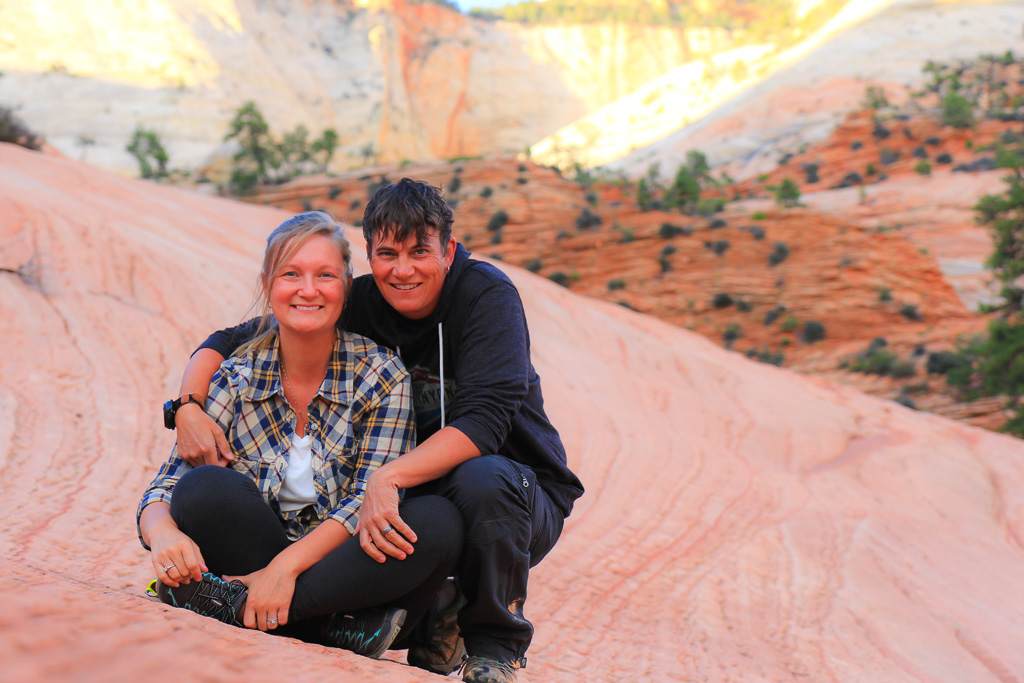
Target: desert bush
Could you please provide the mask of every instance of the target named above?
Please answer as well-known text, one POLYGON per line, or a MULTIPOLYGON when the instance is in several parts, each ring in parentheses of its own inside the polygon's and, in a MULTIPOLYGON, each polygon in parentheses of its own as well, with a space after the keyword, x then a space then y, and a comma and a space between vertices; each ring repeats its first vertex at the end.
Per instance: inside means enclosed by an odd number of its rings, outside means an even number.
POLYGON ((880 162, 884 165, 890 165, 899 160, 900 156, 898 151, 888 148, 883 148, 880 152, 880 162))
POLYGON ((817 183, 820 179, 818 173, 820 164, 816 163, 806 163, 801 167, 805 173, 805 179, 806 183, 811 184, 817 183))
POLYGON ((900 308, 899 313, 908 320, 913 321, 921 321, 923 318, 915 305, 911 304, 906 304, 900 308))
POLYGON ((727 293, 723 292, 719 292, 714 295, 711 302, 713 308, 718 309, 726 308, 733 305, 734 301, 733 297, 727 293))
POLYGON ((784 306, 779 305, 774 308, 766 313, 764 319, 763 324, 766 326, 773 324, 782 314, 785 310, 784 306))
POLYGON ((897 358, 891 365, 888 372, 889 376, 898 379, 903 379, 913 377, 916 373, 916 367, 912 360, 908 359, 901 359, 897 358))
POLYGON ((489 186, 485 186, 480 193, 480 197, 485 199, 490 197, 493 193, 493 189, 489 186))
POLYGON ((342 188, 335 186, 331 186, 329 190, 328 195, 329 199, 334 200, 342 193, 342 188))
POLYGON ((776 242, 773 246, 773 248, 769 255, 768 264, 771 268, 786 260, 790 253, 788 246, 785 242, 776 242))
POLYGON ((42 137, 32 132, 16 114, 12 108, 0 106, 0 141, 15 144, 36 151, 40 150, 44 141, 42 137))
POLYGON ((555 283, 564 287, 568 288, 571 280, 569 275, 561 271, 557 271, 552 273, 548 277, 548 279, 555 283))
POLYGON ((800 337, 806 343, 811 344, 821 340, 825 339, 826 333, 824 325, 818 321, 805 321, 800 337))
POLYGON ((584 196, 587 203, 591 205, 596 207, 599 197, 597 193, 593 191, 587 191, 584 196))
POLYGON ((599 226, 603 222, 601 217, 590 210, 589 207, 584 207, 579 215, 575 220, 575 225, 578 230, 585 230, 599 226))
POLYGON ((488 222, 486 229, 491 232, 496 232, 501 230, 509 221, 509 217, 506 211, 502 209, 500 209, 492 215, 488 222))
POLYGON ((537 273, 542 267, 542 262, 540 258, 534 258, 527 262, 524 266, 525 269, 533 273, 537 273))
POLYGON ((798 328, 799 324, 799 320, 794 316, 789 316, 784 320, 780 326, 780 331, 785 333, 792 332, 798 328))
POLYGON ((723 340, 729 348, 734 341, 742 336, 742 331, 740 326, 735 323, 728 324, 723 332, 723 340))
POLYGON ((132 138, 125 149, 135 158, 139 166, 141 179, 159 179, 168 176, 167 164, 169 160, 168 155, 155 131, 138 126, 135 130, 132 138))
POLYGON ((666 222, 661 224, 658 234, 660 238, 667 239, 681 235, 692 235, 693 229, 689 227, 682 227, 666 222))
POLYGON ((708 241, 703 244, 718 256, 723 255, 728 249, 731 243, 727 240, 717 240, 715 241, 708 241))
POLYGON ((925 368, 927 373, 932 374, 948 375, 952 371, 960 369, 969 369, 971 365, 971 361, 960 353, 952 351, 939 351, 930 353, 927 358, 925 368))
POLYGON ((965 97, 959 93, 955 92, 951 92, 945 96, 942 102, 942 110, 941 117, 943 124, 951 126, 955 128, 966 128, 970 127, 974 124, 974 120, 971 102, 965 97))
POLYGON ((938 164, 951 164, 953 160, 952 156, 948 153, 943 153, 936 156, 934 161, 938 164))
POLYGON ((877 117, 874 121, 874 125, 872 131, 872 136, 879 140, 886 139, 892 134, 882 123, 877 117))
POLYGON ((627 282, 623 279, 619 278, 614 278, 616 279, 609 280, 607 284, 609 291, 614 291, 623 289, 627 286, 627 282))
POLYGON ((446 188, 447 192, 453 193, 457 193, 461 187, 461 180, 460 176, 456 174, 452 178, 449 182, 446 188))
POLYGON ((927 160, 923 160, 918 162, 915 166, 915 172, 921 175, 925 176, 929 176, 931 172, 931 165, 927 160))
POLYGON ((768 215, 764 212, 759 211, 752 214, 751 217, 752 220, 762 220, 767 219, 768 215))
POLYGON ((878 110, 877 109, 890 106, 884 88, 878 86, 870 85, 865 89, 865 94, 862 100, 862 107, 878 110))
POLYGON ((800 196, 800 191, 798 185, 790 178, 784 178, 780 184, 775 190, 775 200, 779 205, 787 207, 792 207, 798 204, 800 196))
POLYGON ((886 287, 882 287, 879 291, 878 301, 883 302, 887 302, 892 300, 891 292, 890 288, 886 287))

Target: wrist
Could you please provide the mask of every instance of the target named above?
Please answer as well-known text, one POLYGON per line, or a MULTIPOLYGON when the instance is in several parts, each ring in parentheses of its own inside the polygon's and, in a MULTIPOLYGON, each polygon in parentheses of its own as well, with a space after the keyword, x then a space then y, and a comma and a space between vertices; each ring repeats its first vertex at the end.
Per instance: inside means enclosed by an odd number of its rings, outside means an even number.
POLYGON ((389 463, 371 473, 366 482, 374 487, 382 487, 396 489, 402 488, 400 480, 400 473, 389 463))

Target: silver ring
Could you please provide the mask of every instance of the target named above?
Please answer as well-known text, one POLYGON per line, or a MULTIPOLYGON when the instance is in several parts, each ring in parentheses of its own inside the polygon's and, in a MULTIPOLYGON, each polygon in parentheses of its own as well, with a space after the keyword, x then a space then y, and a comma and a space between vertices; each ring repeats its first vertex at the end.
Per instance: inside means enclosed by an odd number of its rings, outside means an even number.
POLYGON ((173 564, 171 564, 164 567, 163 566, 163 570, 166 574, 169 570, 170 569, 175 567, 175 565, 173 564))
POLYGON ((274 617, 276 618, 267 618, 266 620, 268 624, 275 624, 278 622, 278 618, 274 617))
POLYGON ((389 525, 380 531, 381 535, 385 535, 390 532, 394 530, 393 525, 389 525))

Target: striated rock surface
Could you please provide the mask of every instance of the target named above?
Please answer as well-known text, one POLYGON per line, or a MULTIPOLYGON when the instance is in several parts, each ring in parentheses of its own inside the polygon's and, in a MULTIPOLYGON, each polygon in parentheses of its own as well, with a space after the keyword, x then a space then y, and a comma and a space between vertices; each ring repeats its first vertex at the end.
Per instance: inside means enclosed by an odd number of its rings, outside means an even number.
MULTIPOLYGON (((674 325, 577 295, 515 267, 507 267, 523 296, 532 331, 534 361, 545 383, 548 410, 564 436, 571 464, 588 486, 554 551, 533 573, 528 611, 538 628, 523 681, 793 681, 1010 681, 1024 676, 1024 617, 1024 443, 907 409, 829 383, 747 360, 674 325)), ((0 144, 0 458, 4 523, 0 532, 0 657, 9 680, 319 679, 408 681, 437 679, 395 661, 374 662, 341 652, 225 626, 157 603, 141 595, 150 570, 132 529, 137 498, 173 441, 159 423, 159 402, 173 393, 188 353, 207 331, 243 317, 265 235, 286 213, 117 178, 77 163, 0 144)))
POLYGON ((56 0, 29 0, 4 7, 0 36, 0 104, 17 107, 27 123, 67 155, 126 173, 137 173, 137 165, 124 148, 138 124, 157 132, 169 152, 172 167, 204 167, 222 140, 234 112, 247 100, 254 100, 278 136, 302 123, 315 135, 329 126, 341 136, 335 167, 341 170, 370 161, 457 157, 499 151, 522 151, 530 144, 698 56, 727 48, 730 39, 720 31, 627 25, 524 26, 471 19, 437 4, 394 1, 315 0, 299 3, 266 3, 247 0, 153 0, 130 10, 114 0, 80 3, 56 0))

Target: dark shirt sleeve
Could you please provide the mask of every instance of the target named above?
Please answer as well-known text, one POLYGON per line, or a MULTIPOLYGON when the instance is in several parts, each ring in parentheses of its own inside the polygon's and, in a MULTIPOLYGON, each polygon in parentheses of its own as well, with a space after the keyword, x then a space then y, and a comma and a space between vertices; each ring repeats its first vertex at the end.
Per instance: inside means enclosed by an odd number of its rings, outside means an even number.
POLYGON ((225 359, 230 358, 238 348, 255 337, 259 326, 260 318, 253 318, 236 326, 216 331, 207 338, 196 350, 203 349, 211 349, 218 352, 225 359))
POLYGON ((518 292, 510 282, 502 281, 485 288, 465 310, 457 312, 466 321, 457 343, 455 366, 456 389, 449 424, 465 434, 483 454, 496 453, 508 436, 512 422, 528 393, 532 372, 529 354, 529 339, 524 309, 518 292))

